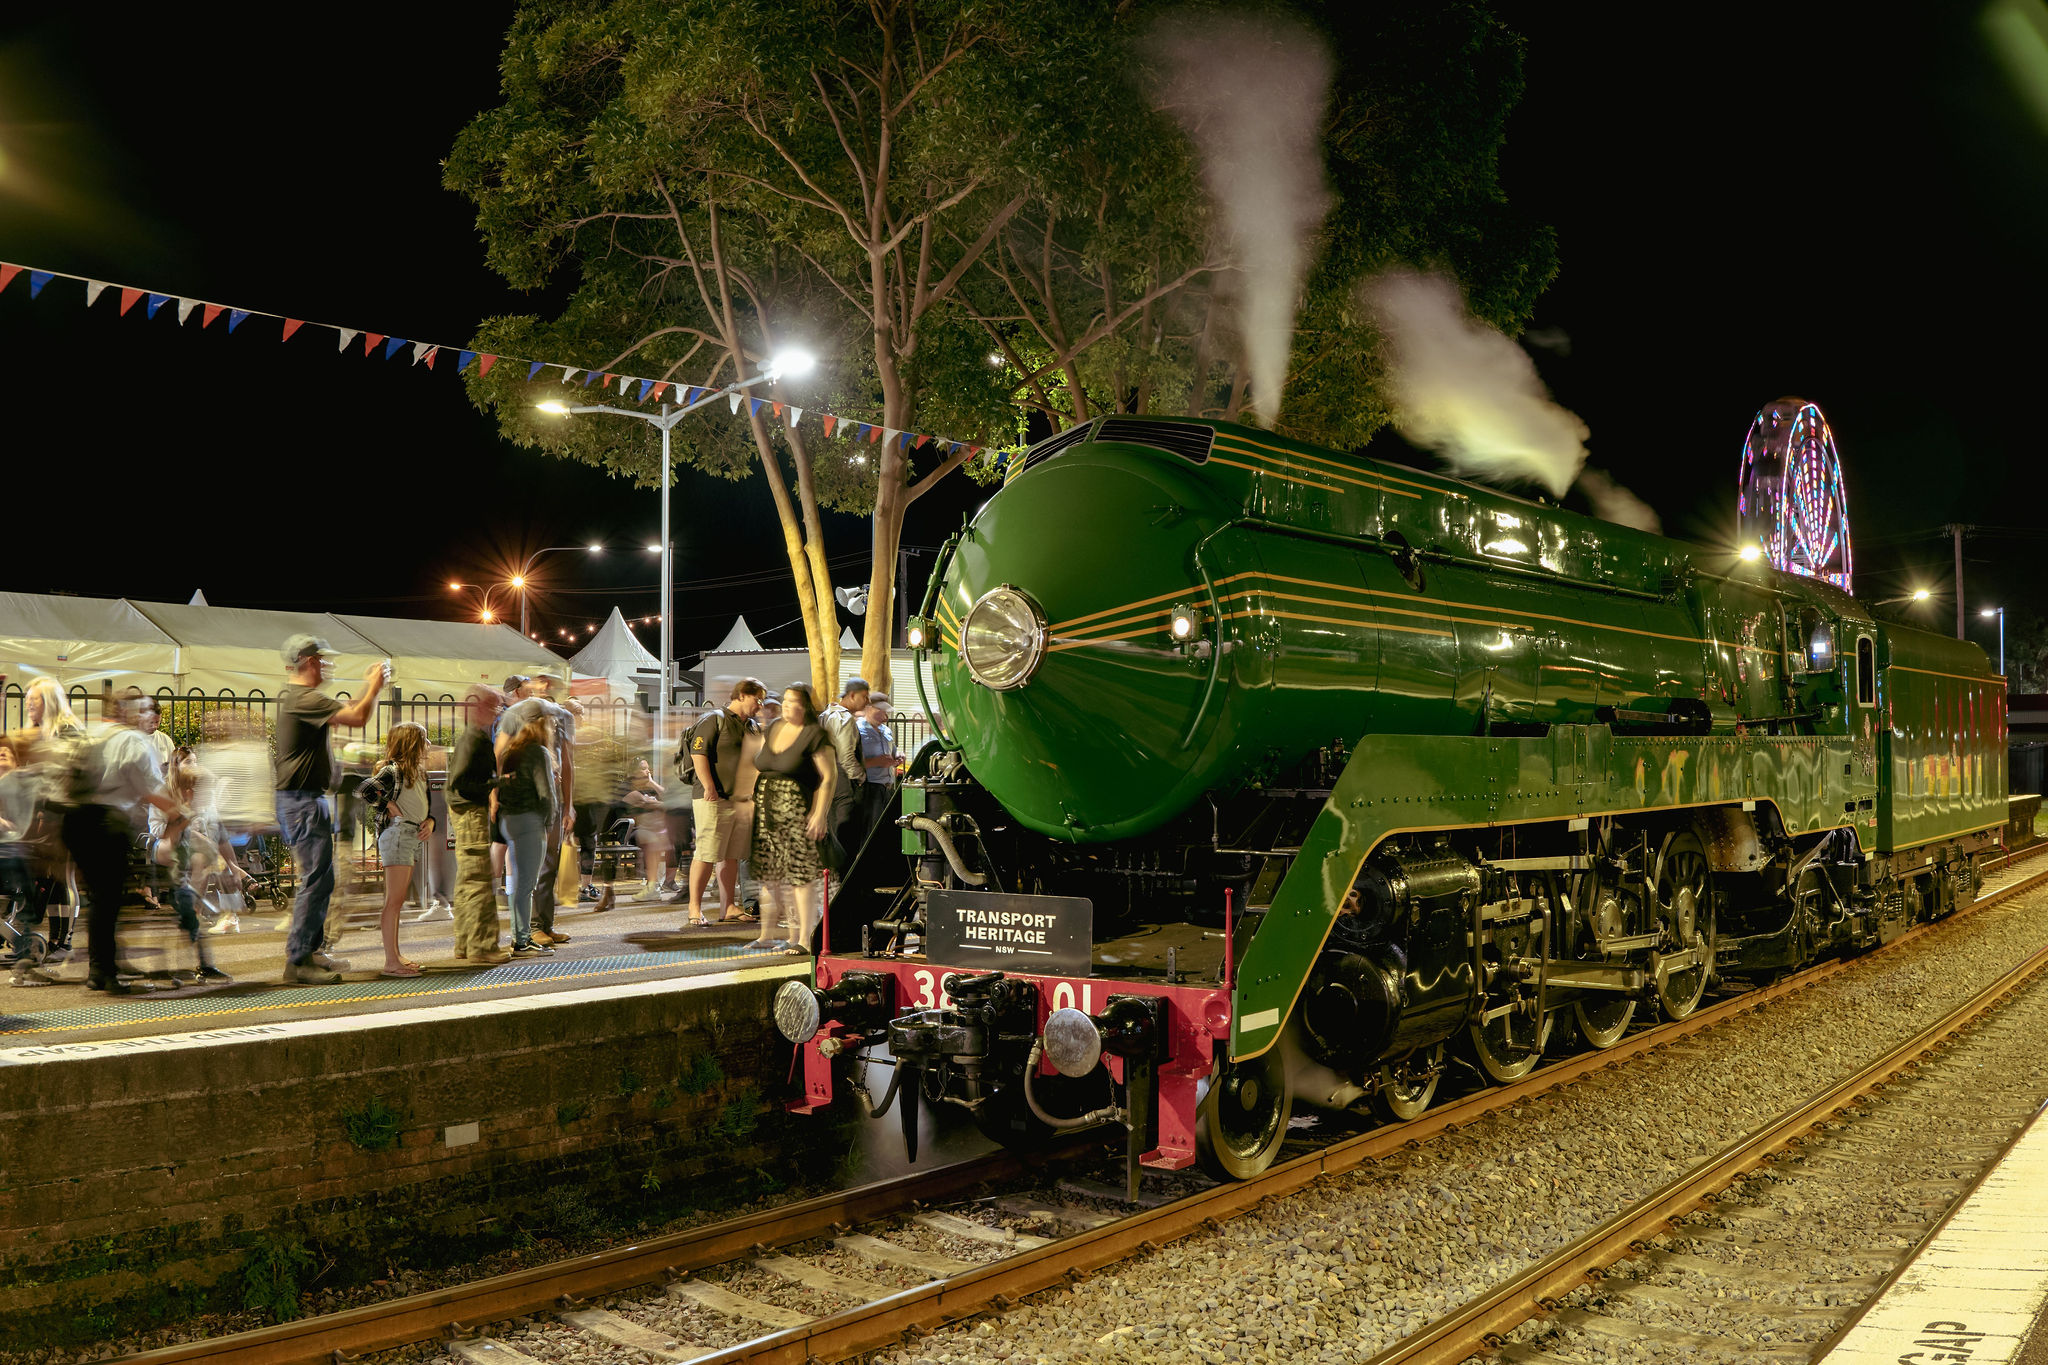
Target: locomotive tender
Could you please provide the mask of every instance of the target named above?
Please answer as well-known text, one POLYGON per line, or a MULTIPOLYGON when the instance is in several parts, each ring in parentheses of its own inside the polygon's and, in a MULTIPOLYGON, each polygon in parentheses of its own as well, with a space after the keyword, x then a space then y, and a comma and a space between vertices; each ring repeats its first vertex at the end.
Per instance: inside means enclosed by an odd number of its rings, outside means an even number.
POLYGON ((785 985, 777 1020, 803 1053, 802 1111, 821 1109, 848 1087, 878 1116, 895 1103, 914 1158, 919 1103, 966 1109, 989 1134, 1027 1146, 1067 1129, 1121 1124, 1131 1163, 1249 1177, 1274 1160, 1295 1102, 1413 1116, 1454 1062, 1502 1082, 1529 1072, 1547 1047, 1614 1045, 1641 1009, 1686 1016, 1715 977, 1769 978, 1823 955, 1872 946, 1968 900, 2006 819, 2004 684, 1976 646, 1881 621, 1830 585, 1445 477, 1311 447, 1234 423, 1121 417, 1096 419, 1038 444, 943 552, 910 641, 930 661, 940 733, 902 786, 902 818, 876 832, 834 896, 814 985, 785 985))

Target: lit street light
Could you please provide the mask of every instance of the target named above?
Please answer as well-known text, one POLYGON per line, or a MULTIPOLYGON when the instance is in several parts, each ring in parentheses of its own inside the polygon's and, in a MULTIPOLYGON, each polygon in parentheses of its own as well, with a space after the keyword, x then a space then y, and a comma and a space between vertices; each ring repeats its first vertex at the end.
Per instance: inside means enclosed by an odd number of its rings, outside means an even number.
POLYGON ((450 581, 449 586, 451 591, 475 591, 481 594, 479 613, 479 620, 484 623, 494 623, 497 619, 497 614, 491 596, 502 587, 509 586, 502 584, 483 585, 450 581))
POLYGON ((520 593, 520 625, 523 633, 529 632, 527 583, 534 564, 545 554, 558 551, 582 548, 593 554, 601 554, 603 547, 600 543, 586 546, 562 546, 544 547, 527 556, 520 568, 510 579, 510 585, 520 593))
POLYGON ((736 382, 675 410, 664 400, 659 415, 606 405, 567 405, 553 399, 536 404, 537 410, 558 416, 605 413, 630 417, 656 427, 661 432, 661 526, 659 543, 647 548, 661 555, 660 616, 660 644, 661 682, 658 696, 656 745, 665 747, 671 680, 672 638, 672 541, 670 533, 671 433, 682 418, 712 402, 760 384, 808 373, 815 365, 815 357, 806 351, 795 349, 778 352, 759 375, 736 382))
POLYGON ((2002 677, 2005 673, 2004 607, 2000 606, 1981 609, 1980 616, 1987 619, 1995 616, 1998 622, 1999 644, 1999 672, 2002 677))

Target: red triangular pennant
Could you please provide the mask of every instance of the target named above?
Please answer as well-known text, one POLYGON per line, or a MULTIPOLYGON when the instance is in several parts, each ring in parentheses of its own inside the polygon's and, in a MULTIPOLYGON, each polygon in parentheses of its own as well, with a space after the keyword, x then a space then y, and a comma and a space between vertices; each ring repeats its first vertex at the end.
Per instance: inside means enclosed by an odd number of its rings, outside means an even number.
POLYGON ((484 354, 479 358, 478 369, 479 376, 486 374, 499 357, 491 354, 484 354))
POLYGON ((386 338, 386 334, 365 333, 364 355, 370 355, 386 338))
POLYGON ((202 329, 210 325, 226 309, 222 305, 204 304, 203 308, 202 329))
POLYGON ((784 405, 780 402, 771 402, 771 408, 774 416, 779 419, 782 415, 784 405))
POLYGON ((139 289, 134 289, 123 287, 120 292, 120 302, 119 313, 124 316, 138 300, 144 297, 146 291, 139 289))
POLYGON ((878 443, 883 432, 883 428, 879 426, 874 426, 869 428, 868 439, 870 443, 878 443))
POLYGON ((303 324, 302 320, 287 318, 284 323, 281 340, 288 341, 292 336, 303 324))
POLYGON ((823 432, 827 437, 831 436, 834 428, 839 420, 835 415, 826 414, 821 416, 821 421, 823 432))
POLYGON ((423 357, 424 361, 428 368, 432 369, 439 349, 437 345, 428 349, 423 357))
POLYGON ((0 264, 0 291, 3 291, 16 275, 20 273, 23 267, 10 264, 0 264))
POLYGON ((916 448, 921 448, 932 439, 928 434, 921 434, 917 436, 915 444, 916 448))

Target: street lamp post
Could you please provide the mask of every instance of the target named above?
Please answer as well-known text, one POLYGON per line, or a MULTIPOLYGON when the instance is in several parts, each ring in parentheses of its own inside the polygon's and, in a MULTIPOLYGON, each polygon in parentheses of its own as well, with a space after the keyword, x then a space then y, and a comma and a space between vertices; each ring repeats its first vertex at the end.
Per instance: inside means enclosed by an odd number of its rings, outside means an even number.
POLYGON ((2005 660, 2004 608, 2001 606, 1981 609, 1980 616, 1986 618, 1996 617, 1998 622, 1999 650, 1999 674, 2004 677, 2006 671, 2005 660))
POLYGON ((666 744, 671 677, 672 641, 672 543, 670 533, 670 491, 671 481, 670 434, 682 418, 714 401, 762 383, 806 373, 815 365, 815 358, 800 349, 778 353, 761 374, 733 383, 690 404, 674 408, 664 400, 659 415, 604 405, 568 405, 551 400, 536 404, 538 410, 555 415, 607 413, 642 420, 661 432, 661 523, 660 648, 661 678, 657 706, 657 743, 666 744))
POLYGON ((483 585, 450 581, 449 586, 452 591, 472 590, 481 593, 480 606, 480 619, 485 623, 493 622, 498 618, 492 600, 492 595, 501 588, 512 586, 505 584, 497 584, 483 585))
POLYGON ((586 546, 561 546, 545 547, 534 552, 526 558, 519 569, 510 580, 510 586, 520 593, 520 629, 522 634, 529 633, 528 591, 528 579, 535 563, 546 553, 581 548, 592 554, 602 553, 602 544, 593 544, 586 546))

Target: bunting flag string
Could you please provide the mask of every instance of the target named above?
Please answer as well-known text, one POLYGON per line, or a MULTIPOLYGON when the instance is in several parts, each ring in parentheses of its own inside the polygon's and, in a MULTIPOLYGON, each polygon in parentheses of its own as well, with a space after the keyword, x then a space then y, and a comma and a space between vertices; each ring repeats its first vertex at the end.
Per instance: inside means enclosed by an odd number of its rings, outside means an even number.
MULTIPOLYGON (((266 311, 232 306, 0 261, 0 294, 20 275, 27 274, 30 298, 37 299, 54 279, 82 285, 85 304, 90 309, 109 288, 118 292, 118 316, 125 317, 142 301, 147 319, 153 320, 164 306, 174 303, 181 326, 198 310, 203 332, 225 313, 229 334, 253 317, 278 323, 280 345, 308 326, 333 331, 338 353, 345 354, 360 337, 364 357, 374 356, 380 345, 387 361, 409 347, 412 365, 434 369, 437 356, 444 349, 457 353, 456 374, 466 374, 474 363, 478 377, 486 376, 501 358, 528 365, 526 382, 534 382, 546 368, 559 368, 562 385, 579 380, 585 390, 596 384, 636 404, 673 399, 686 408, 722 395, 728 397, 730 414, 739 415, 743 399, 751 419, 767 404, 774 419, 797 431, 808 412, 825 437, 900 448, 903 452, 928 448, 949 458, 981 456, 986 447, 930 434, 899 430, 731 390, 698 387, 677 381, 590 370, 560 362, 513 357, 291 317, 266 311)), ((1000 476, 1017 472, 1022 450, 995 451, 994 471, 1000 476)))

